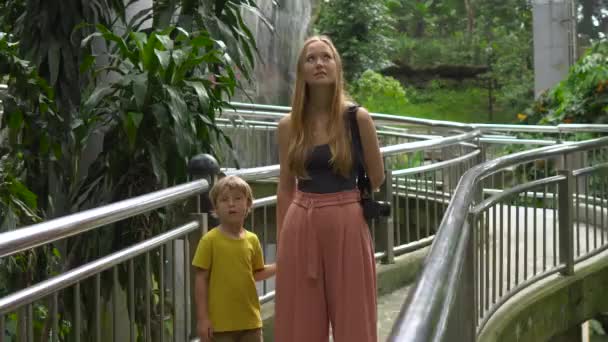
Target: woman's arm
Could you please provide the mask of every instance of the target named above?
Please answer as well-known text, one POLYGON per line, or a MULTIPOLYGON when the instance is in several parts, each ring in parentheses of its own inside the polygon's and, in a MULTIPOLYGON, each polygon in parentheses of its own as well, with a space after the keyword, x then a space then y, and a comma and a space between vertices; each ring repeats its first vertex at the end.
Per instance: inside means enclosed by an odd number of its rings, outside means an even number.
POLYGON ((265 265, 264 268, 259 270, 255 271, 254 276, 255 281, 261 281, 269 278, 275 275, 276 271, 276 264, 272 264, 268 265, 265 265))
POLYGON ((361 138, 363 152, 363 156, 366 172, 369 178, 372 191, 376 190, 382 185, 385 177, 383 159, 380 152, 378 139, 374 123, 366 108, 360 107, 357 112, 356 116, 361 138))
POLYGON ((289 131, 290 127, 290 116, 286 116, 279 121, 278 130, 279 159, 280 167, 280 171, 279 182, 277 190, 276 230, 276 237, 277 249, 278 251, 283 220, 287 211, 287 209, 291 203, 295 192, 295 177, 289 169, 287 159, 289 139, 290 135, 289 131))

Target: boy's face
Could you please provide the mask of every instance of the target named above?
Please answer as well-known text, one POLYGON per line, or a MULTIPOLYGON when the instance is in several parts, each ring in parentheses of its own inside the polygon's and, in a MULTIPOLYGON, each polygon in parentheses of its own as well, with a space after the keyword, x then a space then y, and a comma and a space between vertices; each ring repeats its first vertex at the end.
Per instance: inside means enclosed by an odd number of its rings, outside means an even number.
POLYGON ((231 189, 227 188, 218 195, 215 211, 216 214, 221 223, 225 223, 238 224, 242 225, 247 215, 250 208, 250 204, 246 196, 243 192, 236 189, 231 189))

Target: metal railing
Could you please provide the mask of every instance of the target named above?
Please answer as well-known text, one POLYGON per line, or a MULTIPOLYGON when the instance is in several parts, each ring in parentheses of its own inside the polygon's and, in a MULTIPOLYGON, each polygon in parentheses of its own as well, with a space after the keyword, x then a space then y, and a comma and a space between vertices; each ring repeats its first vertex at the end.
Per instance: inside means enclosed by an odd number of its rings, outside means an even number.
MULTIPOLYGON (((183 341, 193 337, 194 322, 191 292, 192 282, 189 265, 197 239, 210 223, 199 199, 197 206, 198 211, 193 220, 177 226, 167 232, 105 256, 18 291, 0 299, 0 331, 4 331, 9 323, 16 323, 15 336, 20 341, 29 341, 35 337, 36 312, 40 309, 48 311, 46 332, 51 340, 66 339, 100 341, 110 339, 115 341, 134 340, 140 336, 147 340, 166 340, 183 341), (84 297, 93 299, 93 307, 84 308, 84 297), (143 308, 135 307, 135 298, 142 297, 143 308)), ((429 140, 430 136, 415 136, 395 129, 386 133, 385 143, 396 142, 396 145, 382 147, 389 181, 380 195, 394 200, 397 215, 382 222, 375 222, 372 226, 376 247, 376 258, 389 263, 394 256, 429 244, 445 206, 458 178, 480 153, 475 144, 480 134, 478 130, 429 140), (411 214, 417 221, 401 218, 405 208, 412 208, 411 214)), ((193 198, 209 189, 207 180, 200 180, 23 228, 0 235, 0 258, 32 250, 97 229, 113 229, 107 225, 193 198)), ((260 237, 267 260, 273 260, 275 195, 254 200, 252 213, 247 224, 260 237)), ((264 184, 278 176, 278 164, 238 170, 227 168, 224 173, 238 175, 254 185, 264 184)), ((261 303, 272 300, 274 296, 272 279, 261 283, 259 290, 261 303)), ((272 127, 272 123, 268 124, 249 121, 248 126, 272 127)), ((4 342, 6 336, 0 333, 0 341, 4 342)))
MULTIPOLYGON (((51 321, 47 332, 50 340, 58 341, 60 336, 75 341, 87 340, 100 341, 110 338, 116 341, 126 338, 134 341, 140 329, 146 340, 163 333, 166 314, 170 313, 175 340, 183 340, 189 337, 190 327, 178 327, 178 318, 189 323, 191 314, 190 305, 191 301, 189 273, 189 263, 182 260, 191 260, 189 235, 207 227, 204 216, 201 220, 187 222, 165 233, 88 263, 16 292, 0 299, 0 341, 5 341, 6 316, 12 313, 16 316, 16 338, 20 341, 32 341, 34 337, 34 312, 36 308, 46 308, 51 321), (143 288, 146 307, 139 311, 135 309, 136 285, 143 288), (127 278, 126 295, 129 303, 124 303, 118 276, 127 278), (85 295, 94 296, 94 308, 85 308, 81 303, 85 295), (111 323, 104 323, 103 312, 107 311, 104 298, 111 308, 111 323), (174 260, 181 258, 182 262, 167 267, 165 253, 170 253, 174 260), (82 316, 91 315, 87 333, 83 335, 82 316), (111 294, 102 297, 102 277, 112 290, 111 294), (69 332, 61 334, 60 326, 68 321, 70 325, 69 332), (165 304, 165 295, 171 293, 171 310, 165 304), (130 314, 123 318, 119 313, 122 304, 130 314), (152 281, 152 268, 157 268, 159 276, 152 281), (186 278, 178 284, 178 273, 186 278), (158 293, 158 300, 152 300, 153 292, 158 293), (165 274, 169 274, 171 284, 167 284, 165 274), (104 275, 104 271, 112 272, 104 275)), ((199 180, 166 189, 5 233, 0 234, 0 253, 2 257, 11 255, 78 234, 185 200, 208 190, 210 184, 205 180, 199 180)))
POLYGON ((474 341, 486 323, 503 303, 527 286, 554 273, 572 274, 574 264, 606 250, 608 246, 606 226, 608 195, 608 177, 598 171, 608 169, 608 137, 582 142, 543 147, 506 156, 480 164, 467 171, 461 179, 446 211, 422 272, 410 293, 392 330, 390 341, 446 341, 451 340, 474 341), (484 196, 484 190, 491 188, 491 183, 499 183, 502 189, 484 196), (505 180, 505 172, 519 175, 505 180))
MULTIPOLYGON (((69 335, 76 341, 88 338, 97 341, 109 339, 134 341, 139 335, 145 339, 183 341, 192 337, 194 324, 189 263, 193 253, 192 247, 211 222, 199 194, 205 192, 212 178, 208 178, 21 229, 0 235, 0 257, 34 249, 71 236, 76 236, 140 214, 190 199, 198 199, 193 220, 189 220, 162 234, 73 269, 0 299, 0 333, 6 329, 8 316, 17 317, 19 341, 32 339, 36 308, 42 306, 48 313, 50 339, 57 340, 69 335), (94 308, 83 308, 81 298, 94 298, 94 308), (135 307, 135 298, 143 298, 144 308, 135 307), (85 321, 91 326, 82 326, 85 321)), ((377 260, 386 263, 393 262, 394 257, 429 245, 435 237, 445 235, 445 229, 439 229, 449 216, 459 181, 466 171, 493 156, 492 148, 504 145, 552 145, 548 149, 576 146, 581 144, 565 144, 559 139, 517 139, 515 126, 502 131, 498 128, 392 116, 384 114, 373 114, 381 142, 387 180, 378 195, 392 202, 392 216, 371 225, 377 260), (484 129, 498 134, 483 136, 484 129)), ((262 196, 255 200, 247 226, 259 236, 267 261, 273 261, 276 246, 274 227, 276 198, 273 194, 279 170, 274 153, 276 123, 290 108, 260 105, 233 104, 237 111, 217 121, 236 142, 236 158, 252 157, 244 163, 254 167, 235 169, 227 157, 223 173, 237 175, 248 181, 262 196)), ((515 180, 515 176, 528 173, 525 169, 504 168, 503 174, 492 174, 479 196, 507 196, 504 185, 515 180)), ((264 303, 274 298, 272 278, 259 284, 260 301, 264 303)), ((592 199, 584 195, 575 196, 588 205, 604 204, 603 198, 597 194, 592 199)), ((596 171, 597 167, 578 170, 577 176, 584 177, 596 171)), ((557 198, 557 194, 548 192, 539 197, 547 201, 557 198)), ((554 172, 556 163, 546 161, 545 169, 554 172)), ((526 187, 519 194, 537 193, 526 187)), ((489 208, 483 207, 478 215, 484 215, 489 208)), ((547 129, 550 134, 559 134, 559 130, 547 129)), ((442 239, 437 245, 447 246, 442 239)), ((4 334, 0 334, 0 342, 4 342, 4 334)), ((477 267, 490 267, 485 263, 477 267)), ((554 182, 562 179, 550 178, 554 182)))

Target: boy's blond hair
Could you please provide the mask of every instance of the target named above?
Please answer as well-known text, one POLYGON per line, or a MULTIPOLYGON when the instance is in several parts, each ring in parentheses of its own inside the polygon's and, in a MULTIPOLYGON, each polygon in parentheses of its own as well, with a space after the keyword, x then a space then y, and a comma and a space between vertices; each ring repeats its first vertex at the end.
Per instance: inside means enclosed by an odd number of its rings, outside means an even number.
POLYGON ((234 175, 229 175, 231 176, 226 176, 217 181, 210 191, 210 199, 213 206, 215 209, 220 194, 226 190, 236 190, 242 192, 246 197, 249 205, 251 206, 253 202, 253 198, 252 189, 246 181, 239 177, 234 175))

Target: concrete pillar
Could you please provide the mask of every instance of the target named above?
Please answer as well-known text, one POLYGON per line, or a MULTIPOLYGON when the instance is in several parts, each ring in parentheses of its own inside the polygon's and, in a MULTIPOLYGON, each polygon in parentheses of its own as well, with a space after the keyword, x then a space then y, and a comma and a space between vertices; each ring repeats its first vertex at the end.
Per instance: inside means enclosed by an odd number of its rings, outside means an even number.
POLYGON ((576 60, 575 32, 576 28, 574 0, 533 0, 533 29, 535 84, 535 97, 539 95, 565 78, 569 68, 576 60))

